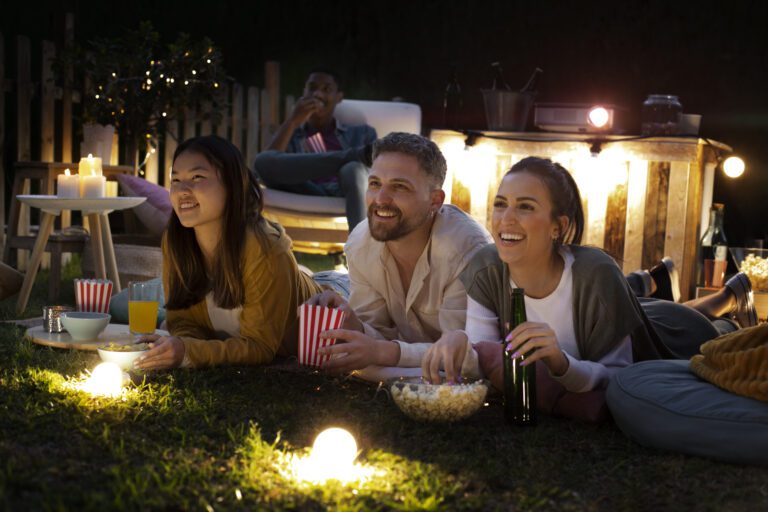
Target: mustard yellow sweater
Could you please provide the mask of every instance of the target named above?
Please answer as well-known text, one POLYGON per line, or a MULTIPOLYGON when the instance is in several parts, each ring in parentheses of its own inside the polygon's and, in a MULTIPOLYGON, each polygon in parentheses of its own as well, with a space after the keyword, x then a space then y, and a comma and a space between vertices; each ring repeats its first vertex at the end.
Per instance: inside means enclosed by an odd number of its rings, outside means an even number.
MULTIPOLYGON (((166 318, 171 335, 181 337, 185 346, 185 357, 193 368, 229 364, 263 364, 271 362, 279 350, 284 355, 296 353, 298 337, 298 306, 321 289, 309 276, 299 270, 291 249, 291 240, 279 225, 263 222, 269 240, 266 252, 253 232, 247 234, 242 275, 245 286, 245 298, 240 319, 240 336, 222 340, 214 338, 214 331, 209 317, 205 299, 186 309, 167 311, 166 318)), ((169 289, 169 278, 170 266, 165 243, 163 243, 164 263, 163 277, 166 294, 169 289)))

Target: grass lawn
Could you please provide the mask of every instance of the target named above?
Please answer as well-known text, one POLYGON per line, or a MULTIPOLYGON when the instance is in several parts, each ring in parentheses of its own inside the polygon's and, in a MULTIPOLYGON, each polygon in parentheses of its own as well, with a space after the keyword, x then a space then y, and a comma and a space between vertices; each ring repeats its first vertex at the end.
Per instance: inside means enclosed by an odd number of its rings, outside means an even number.
MULTIPOLYGON (((99 361, 96 353, 59 350, 38 346, 23 338, 24 329, 0 324, 0 508, 9 510, 118 509, 220 510, 343 509, 448 510, 768 510, 768 469, 731 465, 643 448, 628 439, 612 424, 597 427, 544 417, 537 428, 517 429, 504 425, 499 402, 494 399, 470 420, 454 425, 422 424, 409 420, 374 387, 313 372, 290 371, 279 367, 236 367, 158 372, 147 375, 120 398, 93 398, 67 384, 99 361), (296 482, 279 469, 288 454, 305 452, 319 431, 334 424, 351 430, 362 449, 360 460, 378 471, 370 481, 359 485, 313 485, 296 482)), ((37 315, 45 293, 45 274, 40 275, 27 315, 37 315)), ((5 320, 13 317, 14 298, 0 304, 0 314, 5 320)), ((69 279, 78 270, 69 266, 69 279)))

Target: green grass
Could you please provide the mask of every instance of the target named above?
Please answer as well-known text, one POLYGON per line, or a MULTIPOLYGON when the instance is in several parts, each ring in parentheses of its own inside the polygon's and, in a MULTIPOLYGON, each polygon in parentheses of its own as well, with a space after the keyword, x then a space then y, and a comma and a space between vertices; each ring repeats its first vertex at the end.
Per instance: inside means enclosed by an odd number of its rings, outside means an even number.
MULTIPOLYGON (((588 426, 565 420, 543 418, 535 429, 516 429, 505 426, 497 399, 466 422, 452 425, 422 424, 407 419, 374 387, 313 372, 289 371, 281 367, 245 368, 241 367, 157 372, 138 380, 121 399, 94 398, 72 389, 71 380, 99 362, 97 354, 40 347, 23 338, 23 330, 11 325, 0 325, 0 510, 161 510, 551 510, 765 510, 768 506, 768 469, 733 465, 644 448, 629 440, 614 425, 588 426), (287 454, 305 453, 319 431, 334 424, 353 431, 362 450, 360 460, 380 473, 362 485, 312 485, 295 482, 278 468, 287 454)), ((43 277, 35 294, 45 294, 43 277)))

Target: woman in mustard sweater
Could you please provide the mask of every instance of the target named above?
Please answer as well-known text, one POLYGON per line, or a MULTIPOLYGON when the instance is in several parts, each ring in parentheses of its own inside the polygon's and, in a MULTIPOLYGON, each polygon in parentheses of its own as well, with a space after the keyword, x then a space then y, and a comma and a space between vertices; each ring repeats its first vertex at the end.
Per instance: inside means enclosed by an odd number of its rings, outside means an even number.
POLYGON ((170 196, 173 210, 163 241, 164 268, 163 273, 169 336, 145 336, 152 348, 135 364, 140 369, 156 369, 182 366, 199 367, 227 364, 259 364, 271 362, 277 353, 288 355, 296 352, 298 318, 297 307, 321 289, 311 278, 299 270, 291 249, 291 243, 281 226, 263 219, 263 197, 256 180, 246 166, 238 149, 228 141, 216 136, 191 138, 178 146, 173 159, 170 196))

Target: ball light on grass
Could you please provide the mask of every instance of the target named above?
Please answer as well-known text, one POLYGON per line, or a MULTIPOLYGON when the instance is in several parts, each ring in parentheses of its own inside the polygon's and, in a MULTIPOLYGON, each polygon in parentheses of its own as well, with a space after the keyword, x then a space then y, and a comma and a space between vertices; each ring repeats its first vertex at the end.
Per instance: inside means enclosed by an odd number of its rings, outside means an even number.
POLYGON ((89 393, 95 396, 117 397, 122 393, 123 373, 119 366, 114 363, 108 362, 104 362, 96 366, 90 376, 84 384, 83 389, 89 393))
POLYGON ((334 427, 323 431, 316 438, 309 456, 294 458, 291 463, 293 476, 298 480, 318 484, 322 484, 329 480, 336 480, 344 484, 359 481, 365 481, 374 473, 371 468, 367 468, 355 463, 358 452, 357 444, 353 436, 346 430, 334 427))

